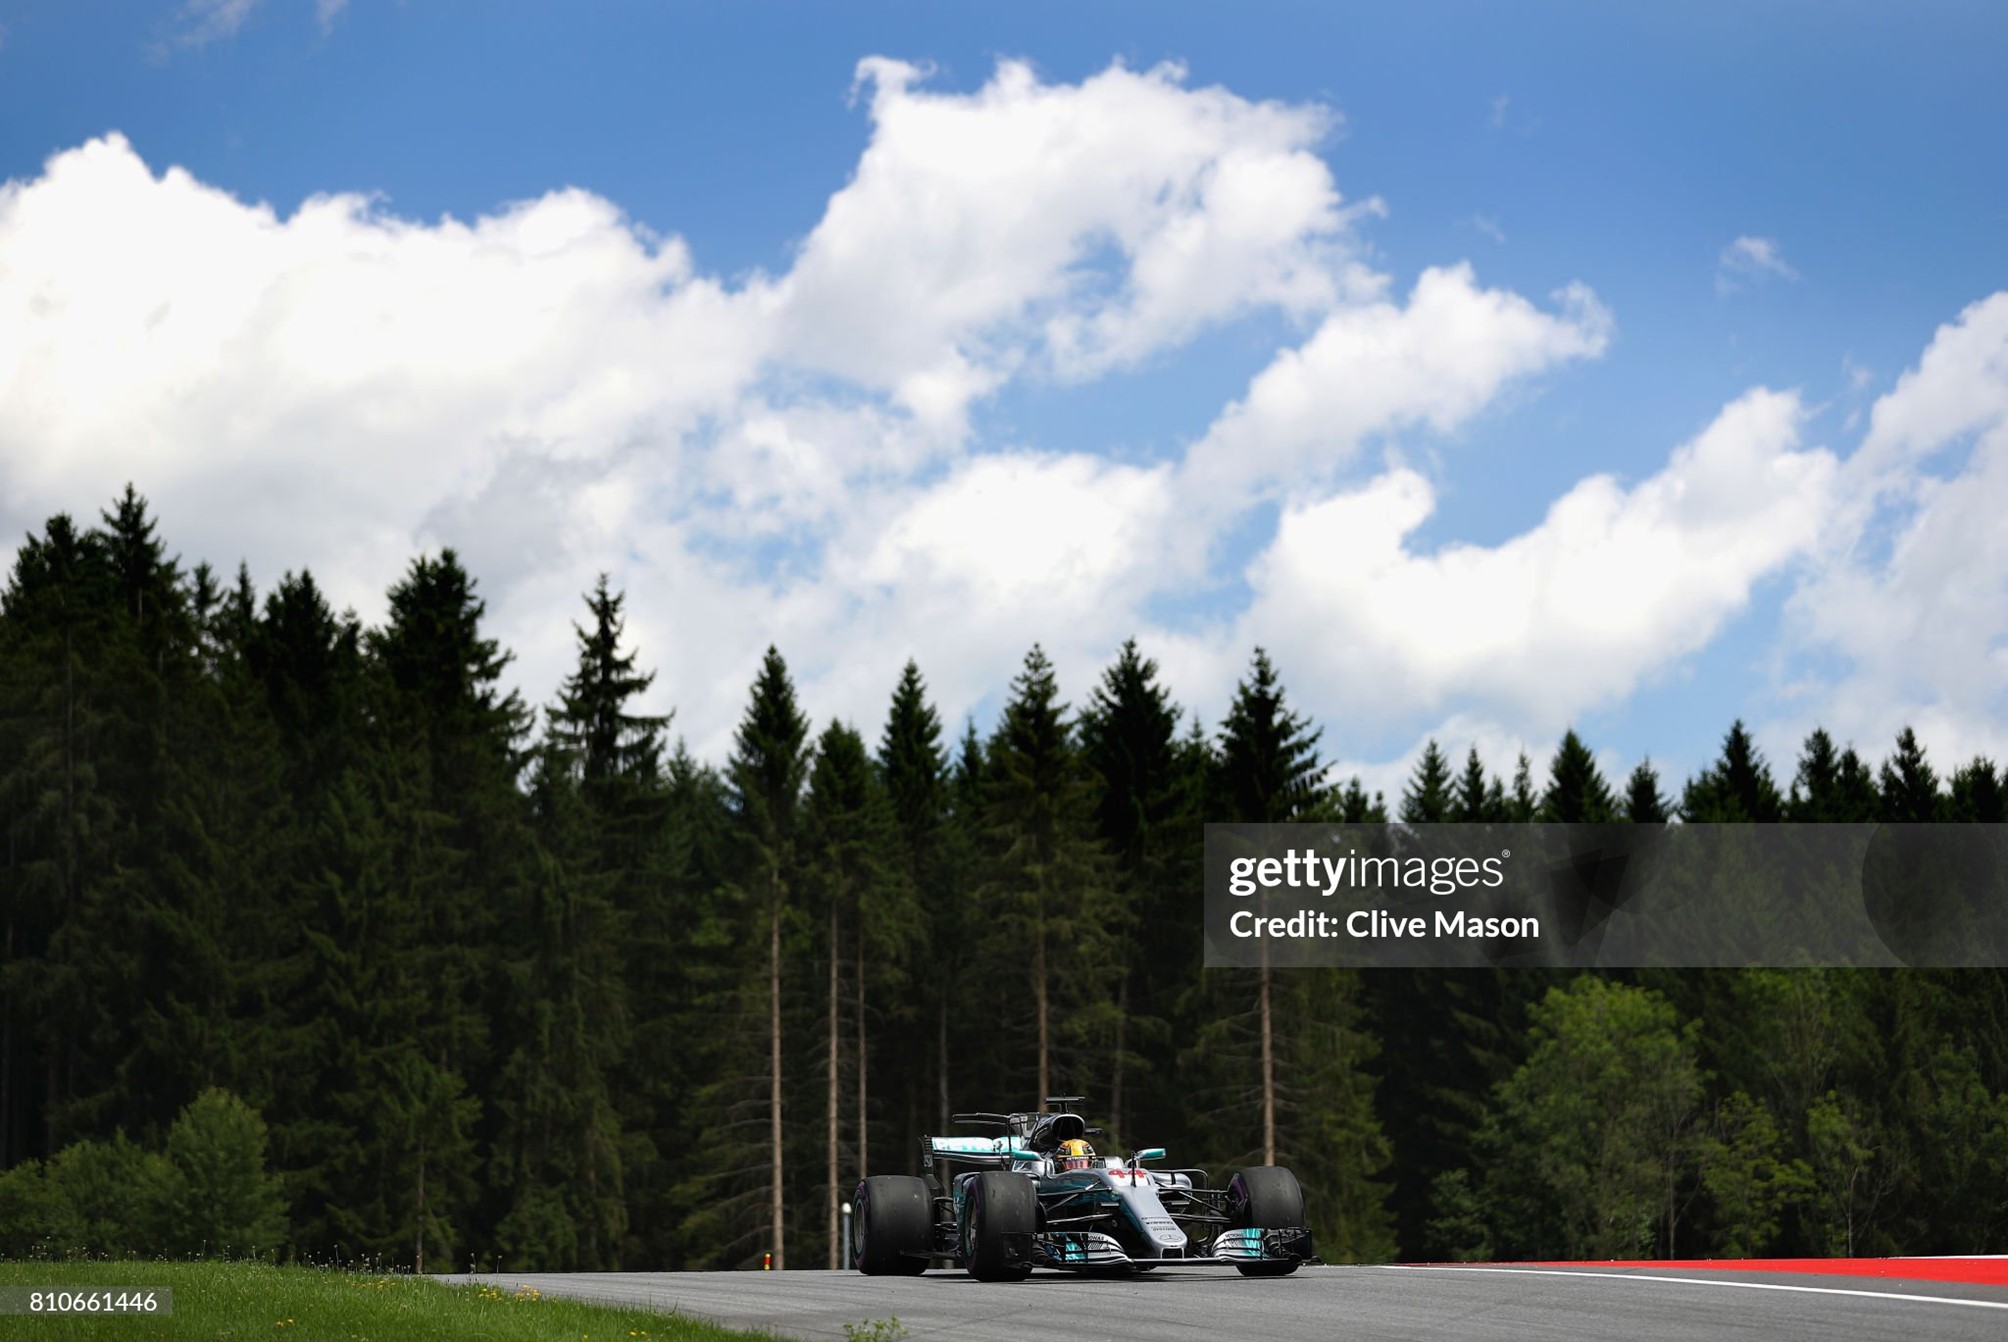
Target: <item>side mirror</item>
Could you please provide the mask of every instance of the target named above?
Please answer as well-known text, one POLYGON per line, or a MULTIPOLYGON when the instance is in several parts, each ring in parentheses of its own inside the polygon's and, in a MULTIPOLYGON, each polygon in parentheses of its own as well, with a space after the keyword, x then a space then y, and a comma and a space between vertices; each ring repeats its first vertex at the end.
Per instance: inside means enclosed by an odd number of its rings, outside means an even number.
POLYGON ((1132 1159, 1134 1163, 1148 1160, 1165 1158, 1166 1152, 1164 1148, 1147 1148, 1135 1153, 1132 1159))

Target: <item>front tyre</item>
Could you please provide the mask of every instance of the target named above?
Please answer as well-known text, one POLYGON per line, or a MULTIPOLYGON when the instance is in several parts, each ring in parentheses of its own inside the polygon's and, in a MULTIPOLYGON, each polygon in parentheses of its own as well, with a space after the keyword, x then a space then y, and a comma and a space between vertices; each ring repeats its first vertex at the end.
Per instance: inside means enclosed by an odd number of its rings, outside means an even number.
POLYGON ((970 1274, 982 1281, 1020 1281, 1030 1275, 1030 1244, 1036 1225, 1038 1202, 1033 1179, 1008 1171, 985 1171, 974 1176, 967 1190, 967 1263, 970 1274))
MULTIPOLYGON (((1289 1169, 1276 1166, 1247 1167, 1237 1173, 1229 1186, 1228 1207, 1230 1225, 1244 1228, 1303 1231, 1308 1236, 1301 1185, 1289 1169)), ((1293 1274, 1300 1265, 1300 1259, 1290 1258, 1235 1264, 1241 1275, 1252 1277, 1278 1277, 1293 1274)))
POLYGON ((910 1176, 871 1176, 860 1182, 854 1197, 853 1248, 858 1269, 866 1275, 917 1275, 925 1270, 932 1245, 932 1198, 925 1180, 910 1176))

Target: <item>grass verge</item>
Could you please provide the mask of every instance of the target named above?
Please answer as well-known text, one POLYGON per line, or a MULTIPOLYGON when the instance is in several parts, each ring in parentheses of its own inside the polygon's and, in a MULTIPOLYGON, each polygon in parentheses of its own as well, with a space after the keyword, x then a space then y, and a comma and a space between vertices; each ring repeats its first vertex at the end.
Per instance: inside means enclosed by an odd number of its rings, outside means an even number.
POLYGON ((173 1292, 172 1316, 9 1316, 0 1320, 0 1335, 25 1342, 116 1339, 165 1339, 171 1342, 219 1339, 328 1339, 332 1342, 439 1342, 465 1338, 501 1342, 744 1342, 754 1336, 681 1316, 593 1304, 482 1285, 452 1286, 408 1275, 228 1262, 81 1261, 0 1261, 0 1286, 75 1289, 167 1289, 173 1292))

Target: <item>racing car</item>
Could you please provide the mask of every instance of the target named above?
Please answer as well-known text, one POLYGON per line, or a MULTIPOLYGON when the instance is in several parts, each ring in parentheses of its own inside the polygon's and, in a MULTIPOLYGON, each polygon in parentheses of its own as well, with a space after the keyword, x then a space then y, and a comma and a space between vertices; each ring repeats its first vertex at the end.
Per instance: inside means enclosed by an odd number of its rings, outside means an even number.
POLYGON ((1271 1165, 1242 1168, 1223 1189, 1211 1187, 1205 1170, 1146 1168, 1166 1155, 1162 1148, 1146 1148, 1126 1157, 1096 1156, 1086 1138, 1102 1133, 1069 1107, 1084 1097, 1053 1096, 1041 1112, 956 1114, 953 1121, 996 1134, 920 1138, 922 1175, 876 1175, 863 1179, 854 1193, 853 1261, 865 1275, 914 1275, 941 1261, 986 1281, 1023 1281, 1036 1266, 1086 1273, 1129 1273, 1164 1266, 1232 1266, 1247 1276, 1283 1276, 1314 1260, 1300 1183, 1288 1169, 1271 1165))

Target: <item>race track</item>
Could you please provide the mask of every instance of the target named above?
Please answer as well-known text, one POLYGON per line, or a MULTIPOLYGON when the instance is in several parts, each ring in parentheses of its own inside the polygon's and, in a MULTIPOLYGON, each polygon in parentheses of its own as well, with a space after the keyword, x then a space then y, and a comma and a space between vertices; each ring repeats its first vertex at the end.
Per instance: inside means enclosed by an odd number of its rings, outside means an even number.
POLYGON ((918 1278, 867 1278, 850 1271, 481 1275, 441 1278, 670 1309, 788 1338, 843 1339, 844 1325, 897 1316, 912 1342, 1172 1342, 1246 1338, 1296 1342, 1336 1339, 1620 1339, 1624 1342, 1718 1339, 1889 1339, 1893 1342, 2008 1338, 2008 1285, 1794 1272, 1693 1270, 1675 1264, 1643 1267, 1313 1267, 1285 1279, 1258 1280, 1219 1270, 1161 1271, 1131 1278, 1087 1279, 1043 1271, 1022 1284, 983 1284, 959 1272, 935 1271, 918 1278))

